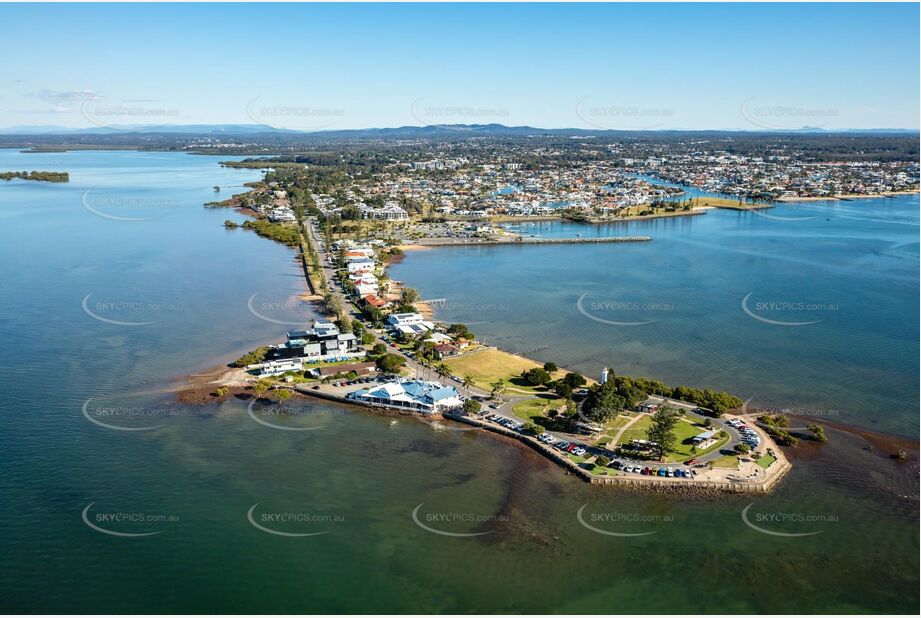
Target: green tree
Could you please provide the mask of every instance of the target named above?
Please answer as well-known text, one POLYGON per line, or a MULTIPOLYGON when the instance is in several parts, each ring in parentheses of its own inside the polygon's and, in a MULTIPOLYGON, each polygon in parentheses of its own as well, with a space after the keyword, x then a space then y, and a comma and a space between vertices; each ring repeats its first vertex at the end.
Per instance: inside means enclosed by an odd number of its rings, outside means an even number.
POLYGON ((405 365, 406 361, 402 356, 390 353, 385 353, 384 355, 376 360, 376 364, 381 371, 388 373, 399 373, 400 369, 405 365))
POLYGON ((675 433, 675 427, 679 420, 679 415, 676 410, 667 405, 661 405, 652 416, 652 423, 647 432, 647 439, 655 444, 653 450, 659 459, 663 458, 665 454, 673 449, 677 440, 675 433))
POLYGON ((291 391, 286 389, 278 389, 274 394, 275 398, 280 401, 285 401, 291 398, 293 395, 291 391))
POLYGON ((558 370, 558 368, 556 364, 552 362, 547 362, 543 365, 543 369, 547 372, 552 374, 558 370))
POLYGON ((466 415, 474 415, 480 412, 481 408, 481 404, 477 401, 473 399, 469 398, 465 400, 463 406, 463 410, 466 415))
POLYGON ((625 406, 625 400, 617 391, 617 387, 613 382, 609 381, 602 385, 598 385, 589 390, 589 393, 582 407, 584 417, 594 422, 603 423, 617 415, 625 406))
POLYGON ((551 380, 550 374, 544 368, 532 368, 532 369, 522 372, 521 376, 529 385, 536 386, 545 384, 551 380))
POLYGON ((418 291, 413 288, 405 287, 402 290, 400 297, 400 304, 403 306, 410 306, 414 304, 419 301, 419 296, 418 291))
POLYGON ((827 442, 828 439, 825 433, 823 426, 816 424, 810 424, 807 428, 812 434, 814 440, 821 442, 827 442))
POLYGON ((252 390, 255 394, 260 396, 268 391, 270 387, 269 383, 263 380, 259 380, 251 386, 252 390))
POLYGON ((530 421, 525 422, 522 428, 523 431, 531 435, 538 435, 542 433, 542 428, 534 422, 529 420, 530 421))
POLYGON ((504 381, 500 379, 492 383, 491 384, 491 398, 495 399, 505 392, 507 386, 504 381))
POLYGON ((562 381, 566 383, 573 389, 575 389, 585 385, 587 380, 581 375, 577 373, 570 372, 565 375, 562 381))

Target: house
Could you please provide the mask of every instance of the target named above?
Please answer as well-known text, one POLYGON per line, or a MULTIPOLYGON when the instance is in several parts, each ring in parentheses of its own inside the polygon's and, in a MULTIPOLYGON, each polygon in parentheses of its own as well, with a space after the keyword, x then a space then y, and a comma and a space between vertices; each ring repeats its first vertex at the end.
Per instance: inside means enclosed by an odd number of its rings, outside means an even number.
POLYGON ((362 297, 363 300, 371 306, 380 309, 387 307, 390 304, 389 301, 379 298, 373 294, 369 294, 362 297))
POLYGON ((433 345, 433 350, 436 358, 440 360, 448 357, 457 355, 460 351, 455 346, 448 344, 444 344, 433 345))
POLYGON ((355 295, 360 298, 370 295, 375 296, 379 291, 379 285, 375 282, 369 282, 363 281, 355 284, 355 295))
POLYGON ((272 360, 285 358, 294 359, 300 359, 307 362, 315 362, 335 360, 343 360, 364 355, 365 351, 361 347, 356 336, 351 333, 341 333, 334 323, 316 320, 311 329, 288 331, 286 343, 271 349, 268 356, 272 360))
POLYGON ((391 408, 411 410, 430 414, 458 409, 462 407, 463 401, 454 386, 445 386, 436 382, 429 382, 418 380, 406 380, 389 382, 348 393, 347 398, 366 404, 391 408))
POLYGON ((298 358, 287 358, 289 359, 276 360, 263 363, 258 366, 258 374, 261 376, 275 376, 283 374, 290 371, 301 371, 303 368, 303 361, 298 358))
POLYGON ((364 258, 369 259, 373 258, 374 252, 372 248, 368 247, 352 247, 345 250, 344 256, 347 261, 353 259, 359 259, 364 258))
POLYGON ((420 313, 393 313, 387 316, 387 322, 391 330, 411 335, 416 335, 424 333, 434 329, 434 322, 426 321, 420 313))
POLYGON ((398 221, 409 220, 408 212, 395 202, 388 202, 383 208, 374 208, 363 204, 359 205, 359 210, 363 219, 368 219, 398 221))
POLYGON ((340 374, 356 373, 359 376, 371 374, 377 371, 376 362, 366 362, 364 363, 357 363, 338 365, 331 365, 310 369, 309 372, 313 377, 320 378, 334 376, 340 374))
POLYGON ((439 344, 449 344, 453 342, 453 339, 449 336, 443 333, 437 332, 432 332, 426 341, 430 342, 436 345, 439 344))
POLYGON ((346 265, 348 273, 368 273, 373 271, 375 266, 375 261, 367 258, 360 258, 349 261, 346 265))

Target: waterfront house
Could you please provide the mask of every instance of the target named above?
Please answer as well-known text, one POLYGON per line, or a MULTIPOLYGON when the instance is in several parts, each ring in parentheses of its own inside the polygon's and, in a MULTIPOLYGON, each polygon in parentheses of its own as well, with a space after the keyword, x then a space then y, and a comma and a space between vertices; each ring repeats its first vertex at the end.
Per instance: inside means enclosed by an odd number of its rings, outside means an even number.
POLYGON ((433 346, 433 350, 436 358, 440 360, 449 357, 458 355, 460 351, 455 346, 448 344, 444 343, 442 344, 438 344, 433 346))
POLYGON ((304 368, 302 359, 296 358, 286 358, 288 359, 275 360, 260 364, 256 367, 260 376, 275 376, 283 374, 290 371, 300 371, 304 368))
POLYGON ((426 321, 420 313, 393 313, 387 316, 387 322, 391 330, 404 333, 410 335, 418 335, 430 331, 434 329, 434 322, 426 321))
POLYGON ((375 266, 375 261, 367 258, 358 258, 350 261, 346 264, 348 273, 368 273, 373 271, 375 266))
POLYGON ((389 382, 368 388, 360 389, 348 394, 347 398, 366 404, 381 406, 398 409, 403 409, 431 414, 458 409, 463 405, 463 401, 456 389, 452 386, 445 386, 439 383, 415 380, 389 382))
POLYGON ((348 359, 362 356, 366 353, 361 347, 356 336, 351 333, 341 333, 334 323, 316 320, 310 329, 287 331, 287 343, 271 348, 267 356, 268 360, 295 359, 300 359, 305 362, 316 362, 348 359))
POLYGON ((362 297, 363 300, 371 306, 380 309, 382 309, 386 307, 390 304, 389 301, 382 299, 373 294, 369 294, 362 297))

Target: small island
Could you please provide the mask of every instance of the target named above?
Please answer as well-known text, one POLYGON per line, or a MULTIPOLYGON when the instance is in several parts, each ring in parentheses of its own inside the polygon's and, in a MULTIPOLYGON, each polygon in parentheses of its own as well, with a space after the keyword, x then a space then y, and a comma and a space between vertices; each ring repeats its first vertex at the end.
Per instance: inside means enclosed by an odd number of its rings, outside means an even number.
POLYGON ((7 172, 0 172, 0 179, 8 181, 12 180, 16 178, 33 181, 53 182, 58 183, 65 182, 69 182, 69 173, 65 172, 35 171, 28 172, 26 171, 11 171, 7 172))

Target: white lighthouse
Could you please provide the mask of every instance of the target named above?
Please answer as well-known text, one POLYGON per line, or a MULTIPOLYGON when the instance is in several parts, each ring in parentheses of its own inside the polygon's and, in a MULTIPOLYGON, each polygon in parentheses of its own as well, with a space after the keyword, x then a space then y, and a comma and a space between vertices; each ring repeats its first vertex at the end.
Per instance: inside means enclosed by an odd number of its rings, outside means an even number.
POLYGON ((609 369, 606 367, 604 367, 601 373, 600 382, 601 384, 605 384, 607 382, 609 374, 609 369))

